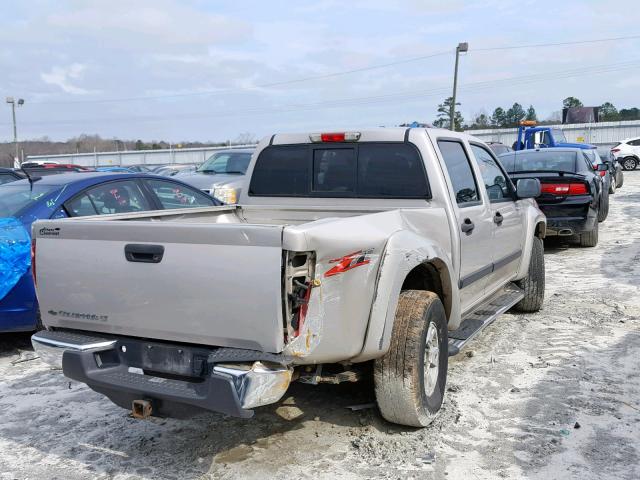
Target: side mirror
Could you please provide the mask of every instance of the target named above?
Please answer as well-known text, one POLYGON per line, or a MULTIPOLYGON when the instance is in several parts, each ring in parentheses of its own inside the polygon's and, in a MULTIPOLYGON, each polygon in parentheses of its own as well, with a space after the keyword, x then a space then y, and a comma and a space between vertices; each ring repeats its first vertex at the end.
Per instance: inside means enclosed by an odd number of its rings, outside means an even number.
POLYGON ((516 194, 518 199, 537 198, 541 193, 541 185, 539 179, 519 179, 516 184, 516 194))
POLYGON ((601 172, 602 171, 608 171, 609 167, 607 162, 604 162, 597 164, 597 171, 601 172))

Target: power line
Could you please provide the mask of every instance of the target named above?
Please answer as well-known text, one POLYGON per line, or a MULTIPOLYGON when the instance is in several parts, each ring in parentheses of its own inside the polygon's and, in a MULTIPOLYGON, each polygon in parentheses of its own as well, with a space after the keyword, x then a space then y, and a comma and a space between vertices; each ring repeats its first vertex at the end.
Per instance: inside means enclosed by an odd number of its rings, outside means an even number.
POLYGON ((424 60, 450 54, 453 50, 448 50, 432 54, 410 58, 387 63, 326 74, 306 77, 257 85, 249 87, 239 87, 228 89, 209 91, 194 92, 178 94, 167 94, 151 96, 145 96, 121 98, 68 101, 46 101, 42 102, 34 101, 29 103, 46 104, 80 104, 121 102, 189 97, 219 95, 239 91, 253 90, 287 85, 331 78, 372 70, 386 68, 393 66, 424 60))
POLYGON ((585 40, 550 43, 545 43, 531 44, 508 46, 494 47, 490 47, 475 49, 470 53, 477 52, 505 50, 527 48, 536 48, 543 47, 562 46, 584 44, 601 43, 615 41, 636 39, 640 39, 640 35, 631 35, 633 36, 628 36, 608 38, 585 40))
MULTIPOLYGON (((61 101, 33 101, 29 103, 44 105, 65 104, 90 104, 113 103, 167 99, 222 95, 235 92, 256 90, 326 79, 333 78, 405 64, 417 62, 446 55, 452 54, 453 50, 447 50, 426 55, 398 60, 391 62, 353 69, 275 82, 268 83, 247 87, 237 87, 217 90, 183 93, 142 96, 135 96, 119 98, 61 101)), ((561 42, 489 47, 472 49, 469 53, 521 49, 600 43, 625 40, 640 39, 640 35, 632 35, 618 37, 561 42)))
MULTIPOLYGON (((170 117, 175 120, 216 118, 243 115, 260 115, 287 112, 295 112, 309 110, 363 106, 391 101, 398 102, 412 101, 416 99, 438 96, 449 93, 449 85, 428 90, 415 90, 382 95, 339 99, 302 104, 289 104, 265 108, 261 107, 248 108, 224 112, 210 113, 180 114, 170 117)), ((585 75, 596 75, 636 69, 640 68, 640 60, 636 59, 632 61, 598 65, 538 74, 534 74, 461 84, 460 89, 467 93, 475 93, 499 87, 520 86, 543 81, 556 80, 579 77, 585 75)), ((138 122, 167 122, 166 117, 160 118, 155 115, 149 116, 97 118, 67 121, 62 120, 38 122, 22 122, 26 125, 73 125, 100 122, 119 122, 128 120, 138 122)))

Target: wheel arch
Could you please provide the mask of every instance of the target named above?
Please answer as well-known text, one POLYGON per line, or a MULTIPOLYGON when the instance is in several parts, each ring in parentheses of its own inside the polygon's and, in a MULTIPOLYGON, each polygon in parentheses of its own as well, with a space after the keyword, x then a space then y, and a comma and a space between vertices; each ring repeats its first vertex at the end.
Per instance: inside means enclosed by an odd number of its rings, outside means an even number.
POLYGON ((391 237, 387 244, 380 267, 366 334, 361 352, 350 360, 354 362, 361 362, 380 357, 388 350, 398 302, 401 291, 410 289, 419 290, 434 290, 443 302, 450 330, 458 328, 461 316, 458 285, 455 281, 456 274, 449 256, 450 247, 439 245, 407 231, 401 231, 391 237))

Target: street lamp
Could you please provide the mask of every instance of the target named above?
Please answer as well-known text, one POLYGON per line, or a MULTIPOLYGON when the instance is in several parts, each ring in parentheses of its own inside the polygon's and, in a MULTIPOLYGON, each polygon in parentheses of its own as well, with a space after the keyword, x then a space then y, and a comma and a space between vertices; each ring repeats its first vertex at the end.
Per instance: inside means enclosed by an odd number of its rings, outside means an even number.
POLYGON ((16 117, 15 110, 16 104, 21 107, 24 103, 24 99, 20 98, 16 102, 13 97, 6 97, 6 103, 11 104, 12 111, 13 125, 14 142, 15 146, 15 152, 14 167, 18 167, 20 163, 19 160, 19 146, 17 136, 16 117))
POLYGON ((455 131, 455 125, 454 121, 456 100, 457 81, 458 71, 459 54, 464 53, 468 51, 468 42, 458 43, 458 45, 456 48, 456 53, 454 74, 454 78, 452 100, 450 107, 450 130, 455 131))

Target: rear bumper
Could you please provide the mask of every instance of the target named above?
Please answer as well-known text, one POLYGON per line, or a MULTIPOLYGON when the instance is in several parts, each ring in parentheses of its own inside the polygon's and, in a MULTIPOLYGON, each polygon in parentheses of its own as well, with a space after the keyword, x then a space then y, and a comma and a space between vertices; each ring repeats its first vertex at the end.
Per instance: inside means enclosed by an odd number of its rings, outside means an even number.
MULTIPOLYGON (((244 418, 252 417, 252 408, 277 402, 286 392, 292 377, 292 370, 285 366, 253 361, 209 363, 206 356, 202 357, 203 349, 184 346, 148 343, 141 340, 122 338, 95 337, 79 333, 42 331, 31 336, 34 348, 43 361, 54 366, 61 367, 65 376, 84 383, 94 390, 105 395, 116 404, 130 410, 134 401, 144 400, 151 404, 152 415, 184 418, 204 410, 213 411, 244 418), (196 361, 204 358, 198 375, 194 375, 196 361), (140 357, 140 362, 125 360, 140 357)), ((213 357, 223 358, 218 349, 210 351, 213 357)), ((234 355, 241 360, 243 356, 235 351, 234 355)))
POLYGON ((582 234, 593 230, 597 221, 597 211, 589 208, 589 214, 585 217, 561 217, 547 218, 546 236, 565 236, 582 234))

